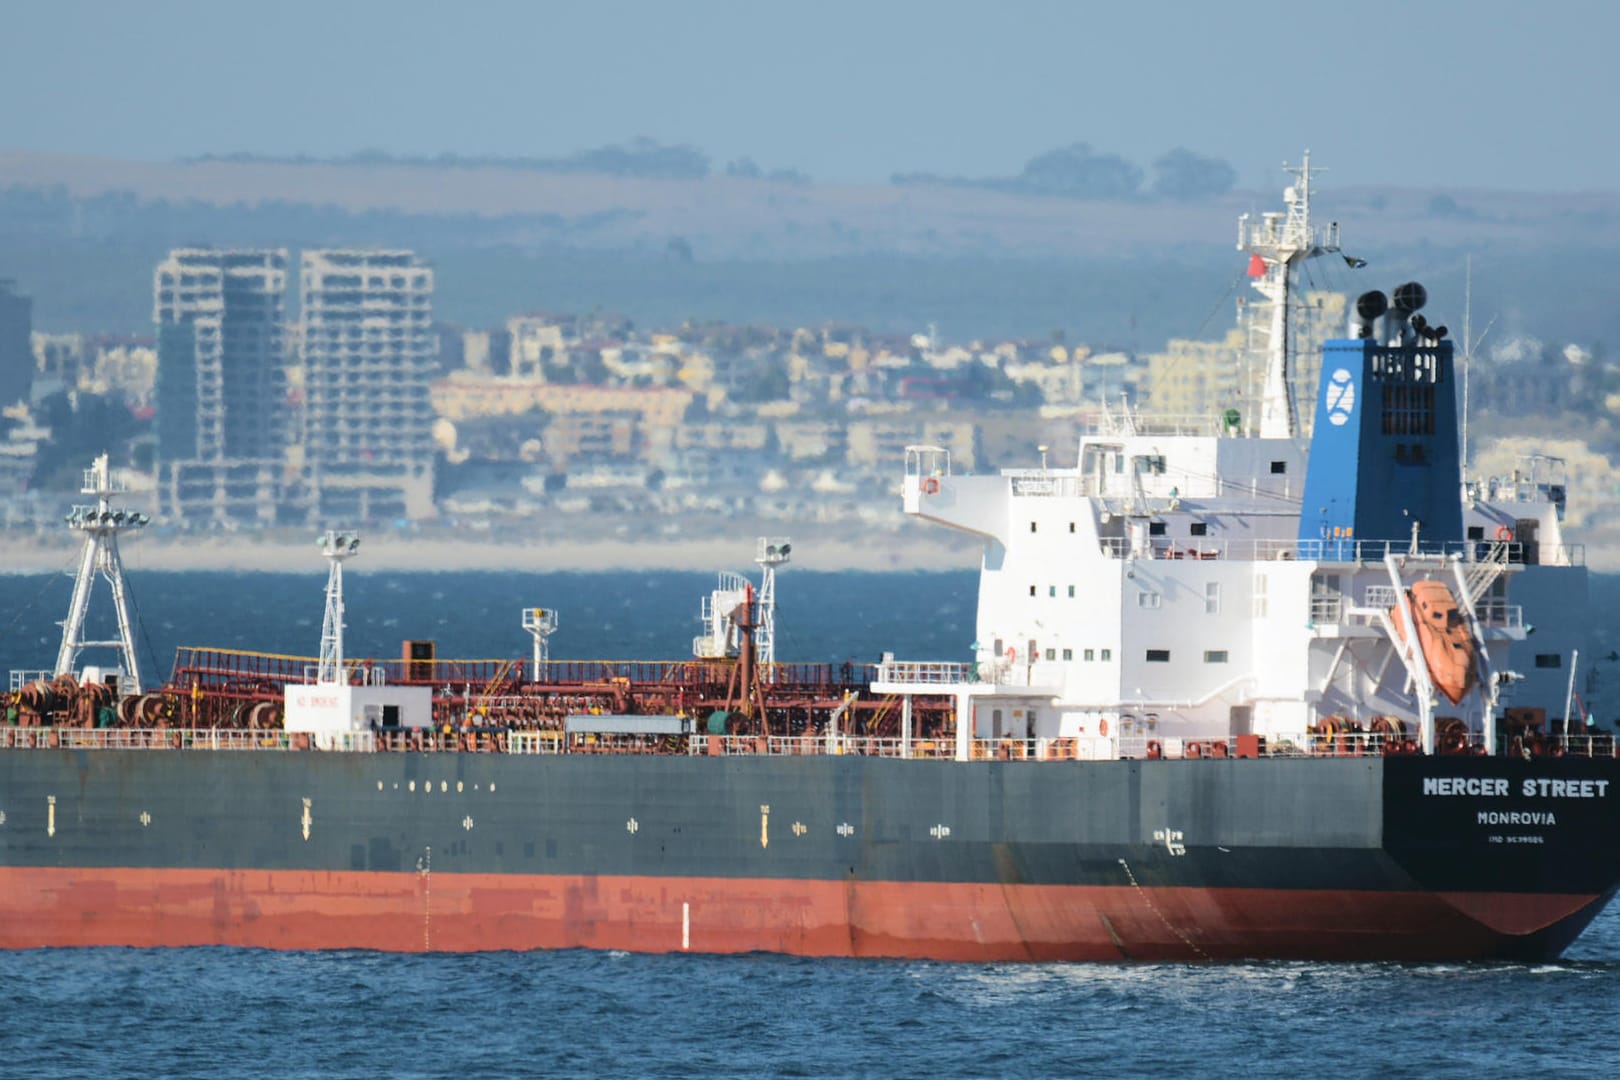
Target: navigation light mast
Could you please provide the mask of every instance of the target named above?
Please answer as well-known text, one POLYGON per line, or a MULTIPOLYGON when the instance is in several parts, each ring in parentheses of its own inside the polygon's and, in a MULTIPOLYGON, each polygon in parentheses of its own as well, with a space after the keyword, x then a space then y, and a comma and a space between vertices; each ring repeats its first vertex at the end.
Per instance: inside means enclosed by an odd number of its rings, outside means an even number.
POLYGON ((344 606, 342 591, 342 567, 344 560, 358 554, 360 538, 356 531, 328 530, 318 542, 330 564, 317 681, 322 686, 340 685, 345 682, 343 650, 344 606))
POLYGON ((113 508, 113 496, 128 493, 127 482, 112 479, 107 453, 96 458, 91 468, 85 470, 81 493, 96 498, 95 506, 75 505, 65 519, 69 528, 84 533, 84 544, 68 617, 63 623, 63 635, 54 674, 72 674, 80 652, 86 647, 117 648, 124 678, 121 693, 141 693, 143 688, 133 636, 127 589, 118 548, 118 534, 127 530, 142 528, 150 522, 148 515, 113 508), (120 634, 117 641, 88 641, 83 638, 84 620, 97 572, 110 584, 120 634))

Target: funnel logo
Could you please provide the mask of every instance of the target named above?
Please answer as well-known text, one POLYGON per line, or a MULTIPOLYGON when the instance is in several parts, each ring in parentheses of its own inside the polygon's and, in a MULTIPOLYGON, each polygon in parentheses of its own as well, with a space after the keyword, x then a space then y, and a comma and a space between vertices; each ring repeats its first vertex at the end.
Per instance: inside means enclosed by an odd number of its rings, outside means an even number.
POLYGON ((1343 426, 1349 419, 1355 404, 1355 388, 1350 372, 1342 368, 1334 372, 1325 390, 1325 401, 1329 421, 1335 426, 1343 426))

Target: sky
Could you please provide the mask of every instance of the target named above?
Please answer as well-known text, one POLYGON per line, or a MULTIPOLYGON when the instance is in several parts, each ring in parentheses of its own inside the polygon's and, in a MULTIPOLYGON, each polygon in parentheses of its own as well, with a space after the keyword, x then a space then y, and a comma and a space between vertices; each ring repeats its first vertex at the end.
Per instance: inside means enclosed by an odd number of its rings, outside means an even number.
POLYGON ((1620 146, 1609 111, 1620 101, 1620 3, 1613 0, 1357 0, 1353 3, 975 0, 625 0, 427 3, 422 0, 208 0, 14 0, 0 36, 0 148, 153 160, 235 151, 326 156, 373 148, 395 153, 555 157, 639 136, 700 147, 719 165, 745 155, 766 169, 795 168, 822 182, 883 183, 896 171, 972 176, 1014 175, 1035 154, 1077 141, 1146 166, 1175 146, 1230 161, 1242 186, 1270 190, 1283 164, 1309 147, 1333 184, 1572 191, 1620 188, 1620 146))

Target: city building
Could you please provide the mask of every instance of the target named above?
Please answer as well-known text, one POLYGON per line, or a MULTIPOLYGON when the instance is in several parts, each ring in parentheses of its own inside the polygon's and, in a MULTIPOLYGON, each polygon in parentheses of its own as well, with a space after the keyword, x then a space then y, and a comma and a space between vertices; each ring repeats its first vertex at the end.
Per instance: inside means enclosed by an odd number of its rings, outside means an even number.
MULTIPOLYGON (((1158 416, 1213 421, 1235 409, 1240 426, 1251 427, 1259 424, 1267 319, 1251 316, 1250 306, 1240 303, 1238 324, 1220 341, 1172 339, 1164 352, 1147 357, 1142 391, 1146 407, 1158 416)), ((1296 402, 1313 402, 1319 376, 1321 343, 1343 333, 1345 310, 1343 295, 1311 290, 1297 304, 1290 332, 1291 386, 1296 402)), ((1313 417, 1307 408, 1299 416, 1300 432, 1308 436, 1313 417)), ((1087 397, 1095 400, 1091 379, 1087 378, 1087 397)))
POLYGON ((304 474, 315 514, 322 520, 422 519, 433 514, 434 414, 429 394, 438 350, 430 313, 435 280, 431 269, 409 250, 307 250, 301 255, 301 284, 305 413, 304 474))
POLYGON ((153 317, 157 332, 157 359, 152 395, 156 413, 158 514, 179 521, 274 521, 281 501, 282 465, 287 444, 285 303, 287 254, 285 249, 232 250, 208 248, 175 248, 155 270, 153 317))
POLYGON ((49 334, 36 331, 32 334, 32 348, 34 363, 34 380, 32 392, 41 399, 54 393, 59 393, 76 387, 87 365, 88 353, 84 336, 79 333, 49 334))
POLYGON ((32 339, 32 299, 16 291, 16 282, 10 279, 0 279, 0 397, 7 403, 16 401, 29 402, 35 367, 32 339))
POLYGON ((508 370, 512 375, 544 380, 547 367, 567 363, 567 350, 562 327, 550 318, 539 316, 521 316, 509 319, 506 325, 508 343, 508 370))

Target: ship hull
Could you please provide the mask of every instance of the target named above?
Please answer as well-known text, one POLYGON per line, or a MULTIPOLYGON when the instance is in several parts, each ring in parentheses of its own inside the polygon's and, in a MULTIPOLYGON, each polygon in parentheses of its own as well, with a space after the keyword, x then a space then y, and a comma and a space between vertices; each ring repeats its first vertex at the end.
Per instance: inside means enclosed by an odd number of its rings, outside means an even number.
POLYGON ((1604 906, 1620 878, 1614 761, 1418 757, 1067 763, 899 761, 864 757, 740 758, 37 750, 0 754, 0 946, 189 945, 451 951, 584 947, 609 949, 992 960, 1456 959, 1556 957, 1604 906))
POLYGON ((1557 956, 1602 907, 1606 898, 1580 895, 1469 894, 1460 905, 1444 894, 1413 892, 863 883, 794 880, 281 871, 27 868, 0 872, 7 902, 0 947, 117 946, 229 946, 309 950, 472 951, 586 948, 647 952, 771 952, 809 956, 919 958, 949 961, 1187 961, 1244 959, 1393 960, 1545 959, 1557 956), (1489 909, 1504 921, 1501 930, 1468 914, 1475 906, 1489 909))

